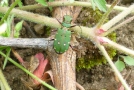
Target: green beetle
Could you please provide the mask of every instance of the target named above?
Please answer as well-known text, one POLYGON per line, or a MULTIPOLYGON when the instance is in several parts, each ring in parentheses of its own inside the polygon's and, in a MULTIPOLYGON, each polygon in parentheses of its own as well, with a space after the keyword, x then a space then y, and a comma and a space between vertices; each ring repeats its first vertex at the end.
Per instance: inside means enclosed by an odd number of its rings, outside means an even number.
POLYGON ((71 31, 68 31, 67 28, 63 28, 61 29, 59 28, 55 36, 54 43, 54 48, 56 52, 56 53, 61 54, 65 52, 67 50, 68 50, 70 42, 71 35, 71 31))
POLYGON ((57 33, 56 33, 53 46, 55 51, 57 52, 55 53, 61 54, 68 50, 70 43, 71 35, 71 31, 68 31, 68 30, 71 26, 72 17, 68 15, 65 15, 63 19, 63 22, 61 23, 63 27, 58 29, 57 33))

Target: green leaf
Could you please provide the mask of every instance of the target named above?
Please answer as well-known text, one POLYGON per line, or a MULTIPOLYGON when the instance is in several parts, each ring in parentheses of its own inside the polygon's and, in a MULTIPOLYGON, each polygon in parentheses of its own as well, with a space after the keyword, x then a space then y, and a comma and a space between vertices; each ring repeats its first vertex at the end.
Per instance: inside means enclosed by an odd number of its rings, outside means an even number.
POLYGON ((17 38, 18 38, 20 34, 20 30, 22 29, 23 20, 19 22, 15 25, 15 30, 14 37, 17 38))
MULTIPOLYGON (((48 7, 51 12, 52 12, 53 8, 52 7, 48 7)), ((55 0, 49 0, 49 2, 53 2, 55 0)))
POLYGON ((7 28, 7 23, 2 23, 4 24, 0 25, 0 35, 1 35, 6 32, 7 28))
POLYGON ((107 11, 106 2, 105 0, 91 0, 92 6, 95 11, 95 6, 97 6, 100 11, 106 12, 107 11))
POLYGON ((95 6, 96 6, 94 2, 94 0, 91 0, 91 2, 93 10, 95 10, 95 6))
POLYGON ((18 31, 20 31, 22 28, 23 20, 19 22, 15 25, 15 30, 18 31))
POLYGON ((47 6, 47 4, 45 0, 35 0, 35 1, 44 6, 47 6))
POLYGON ((7 23, 7 28, 5 32, 6 33, 4 33, 0 36, 6 37, 10 37, 11 31, 11 24, 14 17, 14 15, 9 15, 6 21, 4 22, 7 23))
POLYGON ((5 15, 3 13, 0 13, 0 18, 1 18, 5 15))
POLYGON ((124 60, 125 63, 131 66, 134 65, 134 58, 133 58, 129 56, 121 56, 124 60))
POLYGON ((125 63, 118 59, 115 63, 116 68, 121 72, 125 67, 125 63))
POLYGON ((22 3, 21 0, 18 2, 18 6, 21 7, 24 5, 22 3))
POLYGON ((0 51, 1 51, 6 48, 8 48, 8 46, 0 46, 0 51))

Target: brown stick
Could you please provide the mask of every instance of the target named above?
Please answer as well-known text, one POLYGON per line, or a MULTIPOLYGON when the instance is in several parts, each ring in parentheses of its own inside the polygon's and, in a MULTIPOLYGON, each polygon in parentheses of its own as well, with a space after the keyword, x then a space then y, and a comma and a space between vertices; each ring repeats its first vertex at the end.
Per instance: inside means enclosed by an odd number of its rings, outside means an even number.
MULTIPOLYGON (((65 53, 61 54, 54 53, 56 52, 52 49, 51 49, 50 53, 51 51, 51 55, 49 52, 49 55, 51 59, 50 61, 52 68, 54 79, 55 88, 57 88, 59 90, 76 90, 76 82, 75 69, 76 55, 75 51, 72 50, 72 48, 69 48, 65 53)), ((57 18, 58 20, 62 22, 63 20, 64 15, 70 15, 72 16, 73 7, 59 7, 55 8, 53 15, 53 17, 57 18)))

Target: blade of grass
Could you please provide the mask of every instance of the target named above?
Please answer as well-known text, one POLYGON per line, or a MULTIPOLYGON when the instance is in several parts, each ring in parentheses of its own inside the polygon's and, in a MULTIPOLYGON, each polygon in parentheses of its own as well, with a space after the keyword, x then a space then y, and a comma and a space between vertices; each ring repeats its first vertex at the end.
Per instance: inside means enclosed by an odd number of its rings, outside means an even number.
MULTIPOLYGON (((8 56, 10 56, 11 49, 12 48, 8 47, 6 49, 6 56, 10 57, 8 56)), ((5 58, 3 66, 3 70, 4 70, 8 60, 9 59, 5 58)))
POLYGON ((0 80, 4 86, 5 90, 11 90, 10 86, 8 85, 7 81, 4 76, 4 73, 3 75, 1 68, 0 70, 0 80))
POLYGON ((13 3, 12 4, 2 19, 1 18, 0 25, 5 22, 3 21, 6 20, 12 9, 17 5, 20 0, 17 0, 13 3))

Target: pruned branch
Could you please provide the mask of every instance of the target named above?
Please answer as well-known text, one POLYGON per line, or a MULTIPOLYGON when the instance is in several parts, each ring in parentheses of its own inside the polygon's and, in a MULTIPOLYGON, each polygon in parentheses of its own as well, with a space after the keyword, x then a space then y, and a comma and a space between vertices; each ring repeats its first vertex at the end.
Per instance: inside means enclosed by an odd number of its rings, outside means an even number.
POLYGON ((53 43, 53 41, 48 38, 10 38, 0 37, 0 45, 9 46, 15 47, 28 48, 35 48, 46 49, 50 47, 52 47, 53 43))

